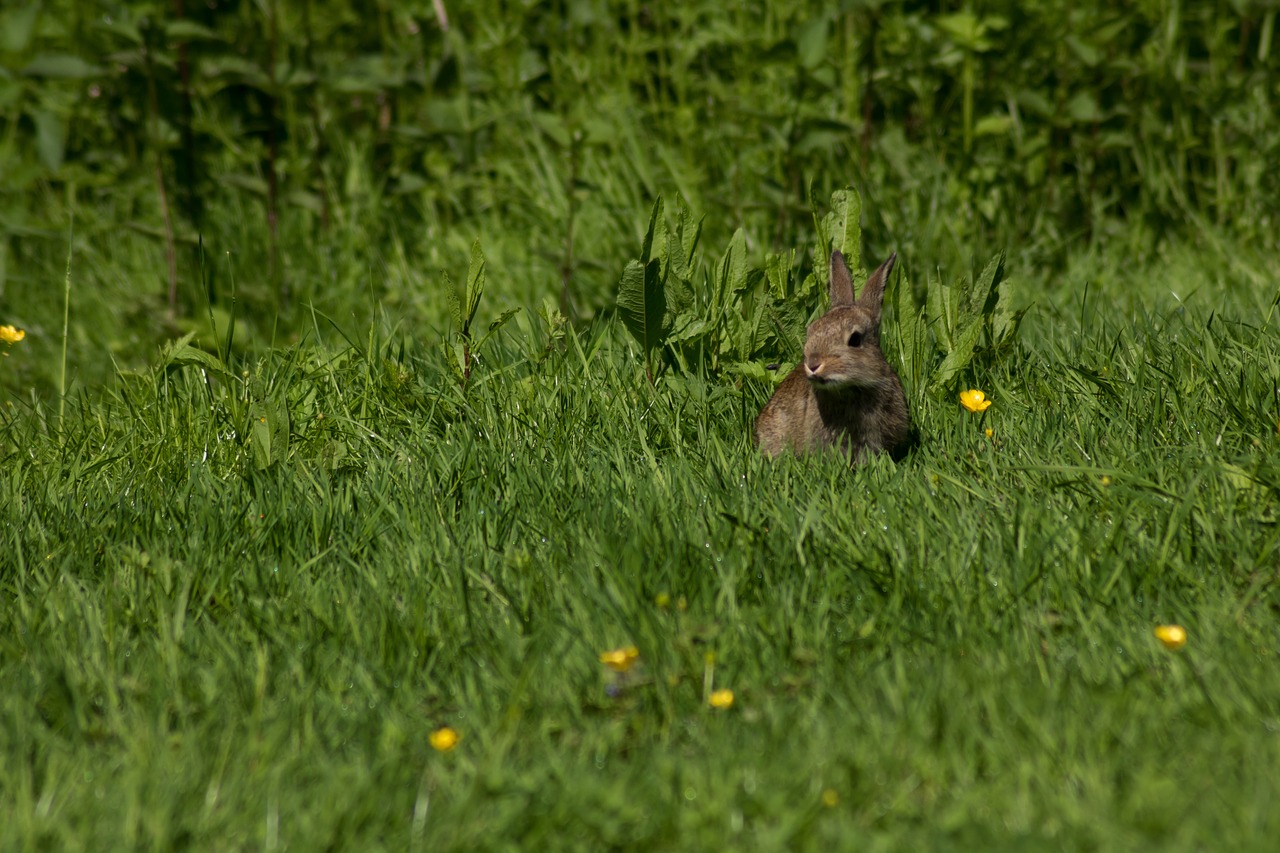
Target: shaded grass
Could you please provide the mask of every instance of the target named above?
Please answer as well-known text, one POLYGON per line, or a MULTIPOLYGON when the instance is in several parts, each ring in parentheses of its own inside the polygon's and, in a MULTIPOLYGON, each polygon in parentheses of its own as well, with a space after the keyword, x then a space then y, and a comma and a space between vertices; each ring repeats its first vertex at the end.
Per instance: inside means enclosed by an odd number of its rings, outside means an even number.
POLYGON ((1274 831, 1280 713, 1276 423, 1280 341, 1272 324, 1232 322, 1194 308, 1116 318, 1085 306, 1077 315, 1048 306, 1030 319, 1017 357, 974 366, 974 382, 997 401, 981 418, 910 391, 922 443, 902 465, 882 461, 850 473, 836 457, 764 461, 749 448, 749 425, 768 389, 676 375, 650 388, 637 355, 614 327, 598 324, 545 357, 546 329, 514 324, 462 389, 449 380, 438 351, 397 329, 274 350, 233 381, 174 364, 123 377, 102 401, 72 400, 61 426, 39 407, 9 409, 2 432, 0 586, 0 796, 13 807, 0 832, 3 846, 475 848, 505 846, 697 848, 968 847, 1262 847, 1274 831), (251 419, 269 402, 287 409, 291 447, 287 460, 260 470, 250 444, 251 419), (641 670, 617 681, 596 661, 599 651, 632 642, 642 650, 641 670), (1184 623, 1192 640, 1179 656, 1161 649, 1150 632, 1160 622, 1184 623), (463 733, 455 752, 435 754, 426 734, 445 723, 463 733), (728 713, 705 706, 708 685, 736 690, 728 713))

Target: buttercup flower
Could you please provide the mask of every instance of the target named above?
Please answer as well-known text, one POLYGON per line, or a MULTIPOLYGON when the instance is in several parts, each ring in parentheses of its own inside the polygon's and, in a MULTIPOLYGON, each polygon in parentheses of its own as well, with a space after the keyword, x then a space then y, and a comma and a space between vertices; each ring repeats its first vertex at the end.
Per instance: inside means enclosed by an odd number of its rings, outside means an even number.
POLYGON ((432 747, 436 750, 442 752, 447 752, 455 748, 460 740, 460 736, 458 732, 451 727, 445 726, 432 732, 429 736, 429 740, 432 747))
POLYGON ((823 805, 829 808, 834 807, 839 804, 839 796, 837 791, 831 788, 827 788, 822 793, 821 798, 823 805))
POLYGON ((627 672, 639 658, 639 650, 635 645, 621 648, 602 652, 599 656, 600 661, 615 672, 627 672))
POLYGON ((1187 643, 1187 632, 1181 625, 1161 625, 1154 628, 1154 633, 1158 640, 1169 650, 1176 651, 1182 648, 1187 643))
POLYGON ((962 406, 971 412, 977 413, 985 411, 992 404, 991 400, 986 399, 984 392, 975 389, 971 389, 962 392, 959 396, 962 406))
POLYGON ((4 325, 0 327, 0 340, 9 345, 22 341, 25 337, 25 330, 16 328, 12 325, 4 325))
POLYGON ((709 697, 708 701, 711 707, 718 709, 727 709, 733 705, 734 701, 734 692, 730 689, 720 689, 712 692, 709 697))
POLYGON ((987 428, 985 431, 985 436, 988 438, 992 438, 994 433, 992 428, 987 428))

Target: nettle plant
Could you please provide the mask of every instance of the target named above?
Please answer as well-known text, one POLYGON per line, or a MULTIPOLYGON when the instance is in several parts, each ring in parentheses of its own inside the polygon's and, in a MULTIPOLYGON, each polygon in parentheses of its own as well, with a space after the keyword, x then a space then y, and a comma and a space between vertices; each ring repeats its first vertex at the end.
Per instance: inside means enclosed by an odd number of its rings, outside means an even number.
MULTIPOLYGON (((748 263, 745 233, 740 228, 715 264, 702 263, 697 255, 701 224, 682 203, 669 226, 661 196, 654 203, 639 257, 627 262, 617 287, 617 316, 640 345, 648 377, 654 382, 669 370, 682 374, 733 374, 774 385, 787 375, 789 365, 776 362, 800 358, 806 325, 828 308, 824 303, 829 255, 834 248, 843 251, 856 283, 867 279, 861 251, 861 198, 853 188, 833 193, 827 214, 821 215, 811 197, 816 236, 812 264, 806 273, 796 251, 766 254, 762 268, 748 263)), ((899 275, 886 298, 887 349, 911 396, 950 394, 977 360, 1000 355, 1014 346, 1024 310, 1013 311, 1004 278, 1004 252, 991 259, 979 275, 928 283, 923 303, 919 302, 905 273, 899 275)))

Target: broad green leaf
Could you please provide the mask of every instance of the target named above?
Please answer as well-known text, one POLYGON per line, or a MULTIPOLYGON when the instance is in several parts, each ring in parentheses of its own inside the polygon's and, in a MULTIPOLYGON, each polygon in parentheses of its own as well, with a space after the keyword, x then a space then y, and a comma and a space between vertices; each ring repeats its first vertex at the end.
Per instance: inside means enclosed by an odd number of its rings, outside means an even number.
POLYGON ((998 349, 1003 349, 1015 339, 1022 319, 1028 309, 1024 307, 1014 312, 1010 307, 1012 298, 1007 287, 996 287, 997 295, 996 305, 990 316, 991 344, 998 349))
POLYGON ((976 51, 984 51, 990 46, 984 37, 986 28, 982 21, 969 10, 955 13, 938 16, 935 20, 936 25, 950 36, 957 45, 967 50, 976 51))
POLYGON ((0 13, 0 51, 11 53, 21 53, 27 49, 40 8, 40 3, 32 2, 21 8, 0 13))
POLYGON ((248 59, 238 56, 224 53, 203 62, 199 65, 203 78, 216 81, 224 86, 237 82, 266 91, 271 87, 270 78, 263 68, 248 59))
POLYGON ((167 39, 172 43, 198 41, 222 41, 222 37, 215 31, 189 19, 167 21, 164 25, 164 29, 167 39))
MULTIPOLYGON (((130 18, 113 18, 109 21, 103 20, 98 25, 102 31, 119 37, 140 48, 145 41, 137 20, 130 18)), ((122 55, 118 53, 111 57, 112 61, 120 61, 131 67, 136 67, 132 62, 117 59, 122 55)), ((128 55, 137 57, 139 65, 141 63, 141 52, 130 51, 128 55)))
POLYGON ((955 338, 955 345, 946 356, 933 375, 930 385, 930 392, 936 396, 949 390, 956 376, 971 364, 974 349, 980 337, 983 325, 982 317, 977 317, 955 338))
POLYGON ((729 292, 740 295, 746 291, 748 286, 748 267, 745 232, 739 227, 735 232, 731 239, 722 262, 726 284, 729 292))
POLYGON ((920 365, 918 361, 921 355, 919 345, 922 328, 922 323, 906 273, 902 271, 899 275, 893 288, 892 303, 894 310, 899 357, 899 372, 909 383, 912 389, 918 388, 920 365))
POLYGON ((1222 463, 1219 468, 1223 481, 1238 492, 1250 493, 1259 497, 1265 496, 1268 490, 1252 475, 1244 469, 1237 465, 1229 463, 1222 463))
POLYGON ((790 289, 791 265, 794 260, 794 249, 788 257, 778 253, 770 253, 765 260, 765 273, 770 295, 776 300, 783 300, 787 298, 790 289))
POLYGON ((865 280, 865 271, 861 255, 861 225, 862 201, 856 189, 849 187, 833 194, 831 202, 832 215, 836 217, 832 231, 832 239, 839 242, 832 248, 837 248, 843 253, 856 282, 865 280))
POLYGON ((196 330, 186 334, 181 338, 166 345, 161 353, 159 364, 161 370, 170 367, 196 366, 220 378, 228 380, 233 378, 231 373, 225 365, 218 357, 196 347, 191 344, 197 334, 196 330))
POLYGON ((645 236, 642 243, 641 263, 647 265, 653 257, 654 247, 664 248, 663 244, 665 240, 665 219, 663 213, 663 199, 660 194, 655 200, 651 213, 645 236))
POLYGON ((956 310, 955 288, 940 279, 930 283, 926 291, 926 314, 928 322, 944 352, 951 352, 954 348, 954 333, 957 321, 956 310))
POLYGON ((290 426, 287 407, 280 399, 255 403, 249 408, 250 423, 249 428, 250 442, 256 468, 264 469, 283 460, 288 455, 290 426))
POLYGON ((680 280, 688 280, 690 272, 684 256, 679 231, 668 231, 667 238, 666 256, 669 274, 680 280))
POLYGON ((1075 123, 1095 123, 1102 120, 1103 116, 1096 98, 1092 92, 1086 91, 1080 91, 1067 102, 1066 112, 1075 123))
POLYGON ((801 66, 808 70, 814 69, 826 59, 828 52, 828 20, 823 16, 816 16, 799 27, 795 39, 797 58, 801 66))
POLYGON ((467 281, 465 291, 465 310, 462 327, 465 332, 469 333, 470 326, 474 319, 485 285, 485 268, 486 264, 479 239, 476 239, 472 246, 467 281))
POLYGON ((1049 97, 1034 89, 1020 89, 1015 96, 1015 100, 1020 107, 1029 112, 1042 118, 1047 118, 1055 115, 1055 108, 1053 102, 1049 97))
MULTIPOLYGON (((822 266, 820 262, 825 260, 830 249, 831 237, 826 216, 820 215, 817 198, 811 182, 808 192, 810 212, 814 223, 817 244, 814 253, 814 259, 815 267, 822 266)), ((825 284, 825 270, 822 274, 822 279, 825 284)))
POLYGON ((337 470, 343 465, 348 456, 347 444, 343 441, 338 439, 328 439, 323 445, 317 457, 317 461, 328 470, 337 470))
POLYGON ((679 230, 684 261, 686 268, 692 268, 694 256, 701 234, 703 217, 693 222, 692 213, 682 200, 679 215, 679 230))
POLYGON ((32 111, 31 116, 36 128, 36 147, 41 163, 51 172, 58 172, 64 160, 66 151, 67 128, 65 120, 55 113, 47 110, 32 111))
POLYGON ((766 299, 757 299, 749 315, 748 324, 750 336, 747 345, 744 350, 743 360, 755 357, 761 353, 767 345, 773 331, 770 326, 771 308, 766 299))
POLYGON ((974 127, 974 135, 978 137, 989 136, 1001 136, 1009 134, 1013 128, 1013 121, 1007 114, 994 113, 978 120, 974 127))
POLYGON ((458 291, 447 271, 441 271, 444 282, 444 287, 455 331, 463 331, 463 319, 462 304, 459 298, 458 291))
POLYGON ((462 342, 456 340, 445 345, 446 355, 446 361, 454 375, 455 381, 462 382, 466 376, 467 364, 467 349, 462 342))
POLYGON ((969 317, 979 314, 989 315, 994 312, 998 300, 1000 284, 1003 280, 1005 253, 1001 251, 992 257, 974 283, 972 291, 969 295, 968 308, 969 317))
POLYGON ((693 310, 694 306, 694 295, 692 290, 683 280, 678 278, 666 277, 664 281, 665 311, 663 326, 664 330, 669 330, 677 318, 693 310))
MULTIPOLYGON (((744 362, 733 362, 726 366, 727 372, 741 376, 747 379, 771 385, 776 384, 775 373, 770 371, 762 364, 750 361, 744 362)), ((786 373, 778 372, 779 377, 785 377, 786 373)))
POLYGON ((678 319, 666 340, 670 345, 695 339, 708 331, 712 326, 705 320, 687 313, 678 319))
POLYGON ((1062 41, 1071 51, 1086 67, 1093 68, 1099 65, 1103 60, 1103 53, 1095 46, 1086 42, 1076 35, 1068 33, 1062 41))
POLYGON ((628 261, 620 280, 617 301, 618 313, 625 326, 641 345, 646 355, 661 342, 661 327, 666 310, 665 295, 660 276, 659 261, 654 258, 646 266, 637 260, 628 261))
POLYGON ((36 57, 23 68, 23 73, 28 76, 62 79, 82 79, 101 75, 104 71, 101 67, 93 65, 77 56, 66 54, 43 54, 36 57))

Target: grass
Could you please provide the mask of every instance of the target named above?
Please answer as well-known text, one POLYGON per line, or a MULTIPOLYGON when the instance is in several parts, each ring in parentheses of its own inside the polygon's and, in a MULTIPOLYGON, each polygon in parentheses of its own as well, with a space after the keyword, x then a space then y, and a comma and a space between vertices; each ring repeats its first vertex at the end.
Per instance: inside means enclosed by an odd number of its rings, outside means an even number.
MULTIPOLYGON (((69 405, 59 420, 36 397, 7 406, 0 435, 0 717, 0 847, 207 849, 744 848, 1266 849, 1279 829, 1280 699, 1277 499, 1280 331, 1250 270, 1275 278, 1262 260, 1204 250, 1134 270, 1115 257, 1083 258, 1028 316, 1015 354, 973 365, 971 379, 996 402, 983 416, 908 388, 922 442, 902 464, 883 460, 851 472, 836 456, 765 461, 749 447, 750 425, 769 389, 728 377, 666 375, 653 387, 620 324, 599 321, 554 343, 548 327, 526 313, 505 327, 461 388, 434 333, 381 320, 345 337, 319 317, 304 340, 235 361, 225 373, 178 350, 69 405), (617 677, 597 660, 601 651, 632 644, 641 650, 637 669, 617 677), (1187 648, 1172 654, 1151 633, 1162 622, 1187 626, 1187 648), (455 750, 436 753, 427 736, 444 724, 462 734, 455 750), (732 688, 734 706, 718 711, 706 703, 709 689, 732 688)), ((1041 282, 1021 280, 1028 301, 1041 282)))

